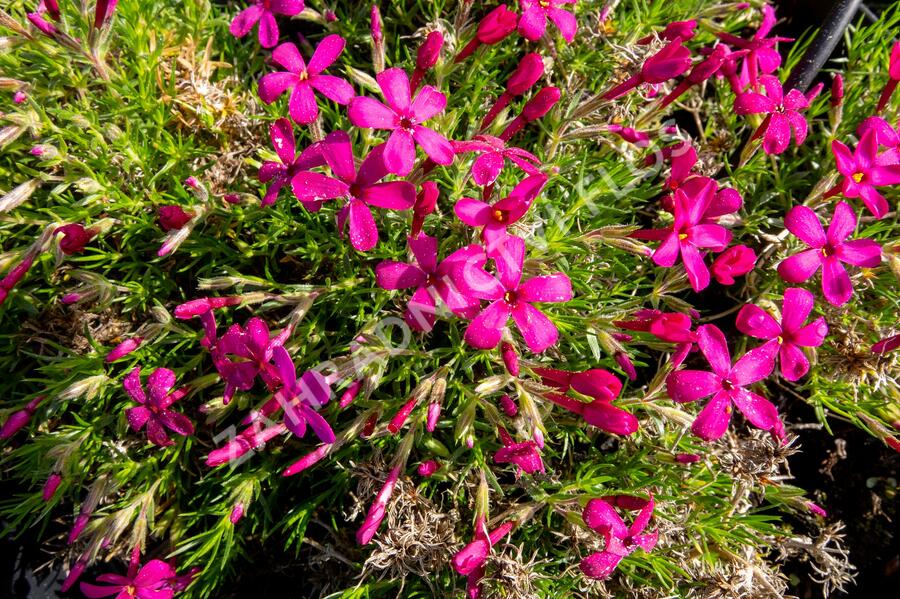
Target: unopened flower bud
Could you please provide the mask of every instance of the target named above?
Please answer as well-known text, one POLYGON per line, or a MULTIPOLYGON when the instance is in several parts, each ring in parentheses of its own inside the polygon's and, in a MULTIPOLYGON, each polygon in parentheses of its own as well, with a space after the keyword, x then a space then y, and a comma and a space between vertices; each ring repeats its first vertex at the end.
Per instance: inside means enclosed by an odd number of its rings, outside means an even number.
POLYGON ((400 466, 398 465, 391 470, 382 488, 368 511, 363 523, 356 533, 357 542, 361 545, 366 545, 371 541, 385 516, 388 503, 392 494, 400 473, 400 466))
POLYGON ((54 472, 49 476, 44 485, 42 491, 42 498, 45 503, 51 500, 60 484, 62 479, 61 474, 54 472))
POLYGON ((78 223, 72 223, 57 228, 56 232, 63 235, 59 242, 60 249, 64 254, 69 255, 83 252, 87 244, 96 235, 97 230, 93 228, 87 229, 82 225, 78 223))
POLYGON ((161 228, 167 232, 180 229, 186 225, 194 216, 194 213, 186 211, 178 205, 166 205, 158 207, 158 220, 161 228))
POLYGON ((687 464, 694 463, 700 461, 701 456, 697 454, 681 453, 677 453, 675 457, 676 461, 682 464, 687 464))
POLYGON ((510 397, 508 394, 504 394, 500 399, 499 402, 502 409, 507 416, 511 418, 516 416, 518 413, 518 408, 516 404, 510 397))
POLYGON ((28 96, 22 91, 16 91, 13 96, 13 102, 16 104, 21 104, 25 102, 28 96))
POLYGON ((561 92, 559 88, 550 86, 543 88, 524 106, 522 114, 527 121, 533 121, 542 117, 551 110, 561 97, 561 92))
POLYGON ((836 107, 841 105, 843 100, 844 92, 843 78, 842 78, 841 74, 836 74, 832 82, 831 89, 831 97, 830 102, 832 107, 836 107))
POLYGON ((423 477, 429 477, 433 475, 440 467, 439 463, 434 460, 429 460, 420 464, 417 469, 418 474, 423 477))
POLYGON ((362 380, 359 379, 352 382, 350 386, 343 392, 339 400, 339 407, 343 409, 349 406, 353 402, 362 386, 362 380))
POLYGON ((90 513, 81 512, 76 518, 67 540, 67 545, 72 545, 80 536, 90 519, 90 513))
POLYGON ((80 558, 71 569, 59 590, 64 593, 68 591, 78 580, 87 566, 87 562, 84 558, 80 558))
POLYGON ((520 371, 518 357, 514 347, 511 343, 504 341, 501 345, 501 353, 504 364, 509 374, 515 377, 519 377, 520 371))
POLYGON ((139 337, 132 337, 121 342, 110 351, 105 358, 105 362, 110 363, 120 359, 137 349, 143 341, 143 338, 139 337))
POLYGON ((434 67, 440 57, 440 53, 444 43, 443 35, 438 31, 431 31, 428 35, 423 43, 418 49, 415 69, 425 71, 434 67))
POLYGON ((229 516, 229 521, 233 524, 237 524, 242 518, 244 514, 244 504, 239 502, 234 505, 231 512, 229 516))
POLYGON ((441 404, 437 402, 433 402, 429 404, 427 411, 426 426, 426 431, 430 432, 434 431, 438 423, 441 411, 441 404))
POLYGON ((623 369, 630 380, 635 381, 637 378, 637 372, 632 362, 627 354, 623 352, 615 352, 614 358, 618 365, 623 369))
POLYGON ((332 451, 334 444, 324 444, 302 457, 287 468, 282 472, 282 476, 291 476, 299 473, 307 469, 320 461, 332 451))
POLYGON ((813 502, 809 501, 806 504, 807 509, 813 513, 823 518, 827 518, 827 512, 820 506, 813 502))
POLYGON ((398 411, 390 421, 387 427, 389 432, 396 435, 402 427, 417 404, 418 398, 414 397, 407 401, 398 411))

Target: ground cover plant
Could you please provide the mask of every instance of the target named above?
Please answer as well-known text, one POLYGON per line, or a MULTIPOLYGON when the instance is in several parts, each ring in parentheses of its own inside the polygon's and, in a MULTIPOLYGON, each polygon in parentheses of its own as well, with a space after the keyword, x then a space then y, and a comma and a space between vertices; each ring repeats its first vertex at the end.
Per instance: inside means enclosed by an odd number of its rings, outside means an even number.
MULTIPOLYGON (((284 568, 293 573, 287 596, 380 597, 785 596, 798 575, 828 591, 853 588, 854 566, 825 496, 795 485, 789 464, 800 430, 849 422, 892 450, 900 450, 897 185, 900 179, 898 7, 847 31, 842 59, 809 91, 784 84, 809 41, 776 35, 777 11, 763 2, 522 0, 518 3, 405 0, 387 3, 262 0, 226 2, 86 2, 14 0, 0 12, 0 303, 3 496, 0 507, 6 535, 39 538, 49 565, 37 577, 63 572, 62 592, 91 597, 219 597, 269 593, 240 586, 251 570, 284 568)), ((892 498, 897 482, 878 489, 892 498)))

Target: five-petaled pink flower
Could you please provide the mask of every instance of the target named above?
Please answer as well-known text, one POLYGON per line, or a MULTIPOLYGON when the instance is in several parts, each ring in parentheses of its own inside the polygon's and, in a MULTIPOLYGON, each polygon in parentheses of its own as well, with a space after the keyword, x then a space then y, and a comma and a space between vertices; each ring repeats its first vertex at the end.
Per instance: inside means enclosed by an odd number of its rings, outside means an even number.
POLYGON ((415 143, 420 146, 433 162, 442 165, 451 164, 454 156, 453 147, 445 137, 422 124, 443 111, 447 102, 445 95, 430 85, 423 86, 413 100, 407 72, 399 68, 389 68, 375 76, 386 101, 386 105, 370 97, 360 96, 353 99, 349 107, 349 117, 354 126, 366 128, 392 130, 384 151, 384 160, 389 172, 404 177, 412 171, 415 159, 415 143))
POLYGON ((821 345, 828 332, 828 327, 824 318, 820 317, 808 324, 804 324, 814 305, 814 295, 808 291, 800 288, 787 288, 783 294, 781 317, 780 323, 767 312, 754 304, 745 304, 737 314, 736 323, 738 330, 753 337, 767 340, 767 343, 748 352, 770 352, 770 345, 777 347, 782 375, 786 380, 795 381, 802 377, 809 371, 810 365, 801 347, 816 347, 821 345))
POLYGON ((226 382, 226 386, 223 396, 224 403, 228 403, 236 389, 247 391, 253 387, 256 377, 260 376, 270 389, 275 389, 280 382, 280 377, 272 362, 274 349, 283 345, 292 329, 286 328, 277 336, 270 338, 269 328, 265 321, 257 317, 251 317, 244 328, 234 323, 218 340, 211 350, 216 367, 226 382))
POLYGON ((325 164, 321 143, 314 143, 297 155, 293 127, 289 119, 280 117, 270 128, 270 138, 280 161, 265 161, 260 168, 258 175, 260 182, 265 183, 271 182, 261 202, 264 207, 275 203, 282 186, 292 182, 292 188, 301 192, 294 191, 296 196, 302 195, 303 187, 293 185, 293 180, 297 174, 325 164))
POLYGON ((245 36, 255 24, 259 22, 258 33, 259 43, 265 48, 272 48, 278 43, 279 31, 275 15, 295 16, 304 10, 304 0, 254 0, 253 5, 240 12, 232 21, 229 29, 231 34, 239 38, 245 36))
POLYGON ((692 426, 693 433, 704 440, 710 441, 720 438, 725 432, 730 421, 733 403, 740 410, 750 423, 758 428, 769 431, 778 431, 781 425, 776 407, 765 398, 750 391, 746 387, 765 378, 772 372, 778 345, 764 346, 766 350, 745 354, 733 366, 724 335, 715 325, 703 325, 698 328, 698 345, 712 368, 712 372, 693 370, 676 371, 667 378, 666 385, 669 396, 674 400, 682 403, 695 401, 713 395, 711 399, 698 415, 692 426))
POLYGON ((755 266, 757 257, 754 250, 744 245, 737 245, 729 248, 715 259, 710 269, 714 278, 722 285, 733 285, 735 282, 735 277, 744 275, 750 272, 755 266))
POLYGON ((624 410, 613 405, 612 401, 621 393, 622 383, 611 373, 602 369, 591 369, 581 372, 572 372, 546 368, 535 368, 534 372, 540 376, 543 384, 560 390, 560 393, 546 393, 545 397, 554 403, 570 411, 583 417, 588 424, 614 434, 629 435, 635 432, 639 425, 636 417, 624 410), (582 395, 593 398, 592 402, 586 403, 565 395, 571 389, 582 395))
POLYGON ((535 277, 521 282, 525 251, 525 244, 521 238, 511 236, 506 239, 503 250, 494 258, 499 278, 487 275, 481 268, 465 267, 459 279, 462 292, 469 296, 492 301, 469 325, 464 337, 469 344, 480 349, 489 349, 497 346, 502 336, 502 332, 511 316, 522 335, 531 352, 539 353, 556 343, 559 333, 552 321, 531 304, 538 302, 557 303, 569 301, 573 297, 571 283, 568 277, 561 273, 535 277))
POLYGON ((472 140, 451 142, 457 154, 469 152, 481 153, 473 162, 471 169, 472 177, 476 184, 483 187, 495 183, 504 166, 505 159, 509 160, 529 175, 541 175, 538 167, 541 163, 538 158, 526 150, 515 147, 507 147, 504 141, 496 137, 488 135, 478 135, 472 140))
POLYGON ((346 197, 347 201, 338 214, 339 230, 343 231, 344 224, 348 222, 350 243, 359 251, 368 251, 378 243, 378 230, 369 205, 387 209, 406 210, 414 206, 416 198, 415 185, 406 181, 380 181, 389 174, 385 162, 386 144, 377 145, 362 162, 357 172, 349 135, 344 131, 336 131, 329 134, 322 143, 323 156, 336 178, 310 171, 304 171, 297 174, 292 181, 294 191, 300 201, 311 211, 317 211, 324 200, 346 197))
POLYGON ((590 578, 601 579, 607 578, 613 571, 621 560, 639 547, 649 553, 657 542, 658 532, 643 533, 653 516, 654 502, 652 496, 647 500, 630 496, 608 496, 590 500, 585 507, 582 515, 585 523, 592 529, 603 536, 606 544, 604 550, 593 553, 582 560, 579 566, 582 572, 590 578), (614 506, 639 512, 629 528, 614 506))
POLYGON ((466 263, 481 268, 488 261, 483 248, 474 244, 458 249, 441 262, 437 262, 438 240, 421 232, 416 238, 409 237, 408 243, 415 259, 415 264, 386 260, 377 265, 375 271, 377 284, 384 289, 391 290, 415 287, 415 291, 409 301, 405 316, 406 321, 414 330, 429 331, 434 327, 436 308, 436 298, 440 298, 451 311, 458 316, 469 319, 476 315, 480 306, 479 300, 462 295, 454 280, 466 263))
POLYGON ((139 563, 138 559, 132 559, 126 576, 111 573, 101 575, 97 578, 97 582, 107 583, 103 586, 84 582, 80 583, 80 589, 85 596, 91 599, 96 599, 116 595, 115 599, 171 599, 175 593, 172 587, 172 580, 175 576, 176 572, 171 565, 161 560, 151 560, 138 571, 139 563))
POLYGON ((786 150, 790 143, 792 129, 797 146, 801 145, 806 138, 808 127, 806 118, 799 112, 809 107, 809 101, 803 93, 796 89, 792 89, 785 95, 780 81, 775 77, 766 75, 759 78, 766 92, 765 95, 755 92, 745 92, 736 97, 734 104, 735 113, 742 115, 766 113, 766 117, 751 138, 754 139, 763 136, 763 149, 768 154, 780 154, 786 150))
POLYGON ((784 218, 786 228, 811 248, 783 260, 778 266, 778 273, 788 283, 798 283, 808 280, 822 267, 822 290, 827 301, 838 306, 845 304, 852 295, 853 289, 850 277, 842 263, 871 268, 878 266, 881 258, 881 247, 875 242, 868 239, 845 240, 855 231, 857 219, 853 209, 845 202, 838 202, 826 234, 816 214, 810 208, 800 205, 793 207, 784 218))
POLYGON ((731 232, 719 225, 709 221, 707 213, 716 198, 716 183, 710 180, 693 195, 688 195, 684 189, 678 189, 674 195, 674 221, 673 226, 664 230, 667 234, 651 257, 658 266, 669 267, 673 266, 680 255, 692 288, 697 292, 709 286, 710 275, 700 250, 706 248, 716 251, 722 251, 731 240, 731 232))
POLYGON ((889 206, 885 198, 876 190, 876 186, 895 185, 900 183, 900 164, 882 164, 878 152, 879 147, 877 130, 869 127, 862 136, 854 152, 851 153, 848 147, 837 139, 831 143, 838 171, 845 177, 839 188, 846 198, 860 198, 867 208, 878 218, 883 218, 889 210, 889 206))
POLYGON ((473 227, 482 227, 481 235, 488 256, 493 258, 497 252, 503 251, 505 241, 508 237, 507 227, 517 222, 528 210, 547 182, 547 177, 542 174, 528 176, 517 184, 508 197, 499 200, 492 205, 472 198, 462 198, 454 205, 454 212, 463 223, 473 227))
POLYGON ((281 346, 276 346, 273 352, 275 365, 283 386, 276 394, 275 398, 284 410, 284 422, 288 430, 299 437, 304 437, 307 424, 324 444, 334 443, 335 436, 329 424, 317 411, 330 400, 332 392, 324 376, 316 371, 305 371, 298 381, 295 367, 287 351, 281 346))
POLYGON ((287 70, 265 74, 259 82, 258 90, 260 98, 267 104, 271 104, 287 90, 292 89, 288 104, 290 117, 299 124, 310 124, 317 119, 319 112, 314 90, 339 104, 346 105, 354 98, 355 93, 352 86, 345 80, 339 77, 322 74, 340 55, 345 45, 344 39, 338 35, 329 35, 320 42, 307 65, 296 46, 292 43, 281 44, 273 51, 272 59, 287 70))
POLYGON ((123 385, 130 398, 142 405, 126 409, 126 417, 132 429, 139 432, 146 424, 147 438, 154 444, 160 446, 174 445, 174 441, 169 438, 165 429, 168 429, 180 435, 185 436, 192 434, 194 429, 192 424, 187 417, 169 408, 188 393, 187 387, 170 392, 176 381, 175 372, 165 368, 157 368, 147 379, 148 398, 141 383, 140 375, 141 367, 136 367, 124 378, 123 385))
POLYGON ((518 31, 522 36, 531 41, 535 41, 541 38, 546 31, 548 19, 556 25, 567 43, 571 43, 574 39, 577 28, 577 22, 575 16, 570 12, 560 7, 569 4, 574 5, 578 0, 520 0, 520 6, 523 11, 518 24, 518 31))

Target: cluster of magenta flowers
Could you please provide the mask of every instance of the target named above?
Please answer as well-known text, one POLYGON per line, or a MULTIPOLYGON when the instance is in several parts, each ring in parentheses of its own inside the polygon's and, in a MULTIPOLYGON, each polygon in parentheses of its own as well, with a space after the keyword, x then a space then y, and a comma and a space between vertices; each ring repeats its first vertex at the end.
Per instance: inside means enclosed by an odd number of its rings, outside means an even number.
MULTIPOLYGON (((545 75, 545 60, 537 51, 524 54, 468 139, 452 139, 440 131, 449 102, 463 103, 427 81, 445 49, 442 33, 432 30, 419 47, 412 73, 400 67, 385 68, 380 14, 373 8, 371 25, 376 83, 382 98, 362 95, 338 73, 346 42, 340 35, 324 36, 307 59, 295 43, 281 41, 277 19, 302 14, 303 0, 255 0, 232 20, 230 33, 243 38, 256 26, 260 46, 271 49, 272 70, 261 77, 256 90, 264 104, 284 103, 283 116, 270 124, 269 135, 277 159, 263 162, 257 176, 267 187, 260 204, 272 206, 286 190, 310 213, 332 211, 337 232, 357 252, 371 252, 380 244, 379 210, 409 213, 408 260, 382 260, 374 268, 374 282, 385 291, 403 291, 405 324, 426 335, 443 320, 464 327, 463 340, 473 350, 492 350, 507 372, 503 384, 533 383, 538 399, 589 426, 620 437, 636 434, 641 424, 620 399, 624 382, 606 369, 563 370, 544 353, 561 340, 552 306, 574 300, 576 288, 566 273, 530 267, 528 220, 553 183, 539 153, 515 145, 528 126, 546 116, 562 98, 560 88, 538 85, 545 75), (457 164, 466 168, 473 195, 448 199, 445 214, 467 227, 464 241, 448 247, 437 209, 441 195, 435 170, 457 164), (322 101, 344 108, 351 128, 326 131, 322 101), (512 106, 511 116, 495 136, 490 127, 512 106), (295 126, 304 127, 312 143, 299 148, 295 126), (519 366, 523 344, 534 361, 519 366), (362 147, 361 138, 379 140, 372 148, 362 147)), ((369 437, 380 423, 385 434, 398 435, 410 425, 355 537, 363 546, 375 538, 407 462, 420 423, 429 434, 439 426, 446 372, 428 375, 406 403, 384 423, 378 411, 363 412, 349 427, 336 433, 322 411, 348 410, 358 395, 372 393, 358 372, 297 368, 289 352, 294 324, 273 332, 260 316, 220 329, 215 315, 248 303, 245 296, 195 298, 174 308, 176 320, 198 319, 203 331, 201 342, 224 385, 221 402, 228 405, 237 393, 263 388, 269 398, 245 415, 237 435, 205 456, 208 467, 234 464, 281 435, 316 438, 318 446, 283 470, 282 476, 299 475, 352 439, 369 437)), ((690 430, 709 443, 727 432, 735 407, 751 425, 783 441, 787 435, 775 405, 760 394, 761 382, 777 373, 787 381, 798 381, 810 371, 809 350, 823 345, 829 331, 824 317, 814 315, 815 293, 794 285, 783 290, 779 311, 747 302, 736 312, 736 330, 760 342, 733 361, 725 335, 715 324, 698 325, 700 313, 640 309, 616 320, 612 342, 616 362, 632 381, 638 378, 626 344, 641 333, 671 346, 667 395, 681 405, 706 399, 690 430), (705 371, 684 365, 700 362, 698 352, 710 366, 705 371)), ((759 29, 748 40, 721 32, 717 44, 692 52, 696 21, 675 22, 637 43, 662 45, 599 97, 605 103, 637 93, 661 111, 693 87, 716 78, 728 81, 738 115, 761 115, 750 144, 774 156, 804 143, 809 128, 803 112, 818 93, 785 88, 775 75, 782 61, 774 45, 788 39, 770 36, 776 13, 766 4, 759 29)), ((877 114, 859 124, 855 149, 834 140, 835 182, 817 204, 793 206, 784 216, 784 227, 807 248, 781 260, 776 270, 787 284, 800 285, 819 275, 824 300, 837 307, 851 301, 855 269, 880 265, 881 246, 855 234, 859 219, 851 203, 857 199, 879 220, 891 209, 879 188, 900 184, 900 132, 877 114), (839 194, 842 198, 828 215, 814 210, 839 194)), ((682 270, 691 289, 700 293, 714 284, 729 286, 756 267, 756 251, 736 241, 732 227, 745 201, 738 191, 702 172, 695 146, 683 139, 661 150, 667 167, 658 206, 662 226, 634 231, 630 238, 659 244, 647 252, 648 265, 682 270)), ((650 489, 643 496, 613 495, 588 499, 581 515, 584 525, 604 538, 604 549, 581 559, 580 569, 589 578, 604 579, 634 550, 652 551, 658 538, 651 525, 656 502, 650 489)), ((194 433, 194 424, 182 410, 191 389, 178 386, 174 371, 156 367, 142 383, 140 366, 124 375, 129 433, 163 449, 194 433)), ((557 33, 569 44, 577 38, 576 0, 520 0, 518 10, 504 3, 488 11, 452 60, 458 64, 513 36, 550 43, 557 33)), ((491 424, 497 438, 491 459, 519 478, 544 474, 544 429, 538 409, 503 395, 491 424)), ((141 568, 135 551, 126 576, 107 574, 80 587, 88 597, 163 599, 186 587, 192 575, 178 577, 172 564, 154 559, 141 568)), ((490 529, 486 506, 478 506, 472 540, 452 558, 453 569, 467 578, 468 597, 477 598, 490 552, 520 524, 511 518, 490 529)), ((54 238, 64 256, 83 252, 102 230, 71 222, 50 229, 0 281, 0 304, 54 238)), ((158 255, 172 253, 207 210, 208 193, 193 176, 184 182, 202 201, 189 210, 173 204, 158 208, 158 223, 167 236, 158 255)), ((49 37, 60 12, 55 1, 44 0, 30 20, 49 37)), ((15 435, 40 407, 42 397, 11 416, 0 431, 0 439, 15 435)), ((604 130, 641 149, 650 143, 649 133, 611 122, 604 130)), ((121 341, 104 358, 110 364, 135 351, 145 340, 135 337, 121 341)), ((75 520, 70 543, 82 533, 94 508, 87 501, 75 520)), ((895 47, 885 99, 900 80, 900 46, 895 47)), ((900 348, 900 336, 879 341, 871 351, 883 353, 900 348)), ((98 27, 111 16, 116 2, 97 2, 98 27)), ((44 485, 44 500, 52 498, 63 479, 55 472, 44 485)), ((420 476, 433 476, 443 465, 432 458, 418 465, 420 476)), ((229 520, 238 524, 248 506, 236 503, 229 520)), ((470 449, 475 445, 473 426, 459 436, 470 449)), ((680 454, 678 460, 689 464, 700 457, 680 454)), ((840 104, 840 87, 833 87, 832 99, 840 104)), ((69 575, 70 587, 83 568, 69 575)))

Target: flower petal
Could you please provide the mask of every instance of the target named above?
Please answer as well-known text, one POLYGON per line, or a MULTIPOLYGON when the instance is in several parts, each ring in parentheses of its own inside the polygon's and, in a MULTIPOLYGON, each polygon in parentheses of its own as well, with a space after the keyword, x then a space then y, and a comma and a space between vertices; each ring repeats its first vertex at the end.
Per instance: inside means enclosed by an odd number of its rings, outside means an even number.
POLYGON ((851 297, 853 290, 852 284, 849 275, 844 267, 836 257, 832 256, 823 260, 822 285, 823 293, 827 301, 833 305, 838 306, 845 304, 851 297))
POLYGON ((856 228, 857 220, 855 212, 851 206, 846 202, 841 201, 836 205, 826 236, 827 241, 834 246, 837 246, 853 233, 856 228))
POLYGON ((814 275, 821 265, 823 260, 821 251, 818 249, 809 249, 789 257, 782 261, 777 267, 777 271, 784 280, 790 283, 799 283, 807 280, 814 275))
POLYGON ((571 300, 573 296, 571 282, 569 278, 563 273, 558 273, 553 275, 541 276, 532 278, 522 284, 518 291, 519 299, 526 302, 541 302, 556 303, 565 302, 571 300))
POLYGON ((434 117, 445 109, 447 102, 446 95, 429 85, 425 85, 418 93, 410 108, 415 123, 420 124, 434 117))
POLYGON ((372 98, 364 96, 358 96, 353 98, 349 105, 348 114, 350 120, 353 125, 358 127, 380 129, 393 129, 398 125, 399 119, 395 112, 380 102, 372 98))
POLYGON ((485 225, 490 219, 491 209, 490 205, 478 200, 464 197, 455 203, 454 212, 459 219, 464 223, 473 227, 477 227, 485 225))
POLYGON ((384 152, 384 163, 387 169, 392 173, 402 177, 409 175, 413 168, 416 154, 415 149, 415 145, 413 137, 408 131, 400 129, 394 129, 385 145, 384 152))
POLYGON ((143 388, 141 384, 140 374, 141 370, 140 367, 136 366, 126 376, 123 381, 123 386, 127 394, 135 401, 142 404, 146 402, 146 396, 143 388))
POLYGON ((318 202, 343 197, 349 193, 349 186, 342 181, 327 176, 319 172, 307 171, 299 171, 291 180, 291 187, 294 194, 300 202, 318 202))
POLYGON ((431 331, 435 323, 436 307, 435 301, 428 289, 424 287, 419 287, 413 294, 408 303, 404 318, 406 322, 412 329, 420 331, 431 331))
POLYGON ((380 287, 387 290, 392 290, 403 289, 413 287, 418 287, 424 283, 427 277, 425 273, 418 267, 414 265, 390 260, 384 260, 375 267, 376 284, 380 287))
POLYGON ((306 82, 301 82, 296 85, 291 94, 288 105, 291 118, 297 123, 306 125, 315 121, 318 116, 318 105, 312 87, 306 82))
POLYGON ((835 253, 835 257, 840 261, 858 266, 869 268, 877 267, 881 261, 882 250, 880 245, 874 241, 867 239, 858 239, 845 242, 838 246, 835 253))
POLYGON ((436 271, 437 264, 438 244, 438 240, 434 237, 421 233, 415 238, 409 238, 408 241, 409 246, 419 266, 427 273, 432 273, 436 271))
POLYGON ((413 129, 413 138, 434 162, 441 165, 448 165, 452 163, 455 155, 453 148, 449 141, 442 135, 429 128, 419 125, 413 129))
POLYGON ((257 23, 263 11, 262 5, 253 5, 239 12, 232 21, 229 28, 230 33, 234 36, 239 38, 244 36, 252 29, 253 25, 257 23))
POLYGON ((416 197, 415 186, 407 181, 390 181, 361 187, 359 199, 375 207, 397 210, 407 210, 413 207, 416 197))
POLYGON ((785 216, 784 221, 785 227, 797 237, 813 248, 822 248, 826 242, 826 236, 818 217, 811 209, 805 206, 799 205, 790 209, 785 216))
POLYGON ((317 46, 309 62, 307 70, 311 75, 317 75, 326 69, 337 60, 344 48, 346 43, 344 39, 339 35, 332 34, 324 38, 317 46))
POLYGON ((470 322, 466 330, 464 338, 472 346, 479 349, 490 349, 496 347, 500 341, 503 327, 505 327, 510 315, 510 308, 506 302, 498 300, 492 303, 470 322))
POLYGON ((772 340, 746 352, 734 365, 728 377, 731 382, 741 387, 749 385, 765 378, 774 370, 774 363, 778 352, 779 346, 776 340, 772 340))
POLYGON ((798 346, 791 343, 786 343, 781 346, 779 353, 780 365, 780 370, 784 378, 789 381, 796 381, 803 377, 810 369, 810 364, 805 354, 798 346))
POLYGON ((535 353, 540 353, 557 342, 560 333, 554 323, 541 312, 530 304, 520 301, 512 310, 512 317, 530 350, 535 353))
POLYGON ((755 426, 763 430, 770 430, 779 423, 779 418, 777 410, 773 404, 763 397, 744 389, 735 389, 732 394, 732 400, 748 421, 755 426))
POLYGON ((761 308, 753 304, 745 304, 740 310, 736 318, 736 326, 738 330, 747 335, 761 339, 773 339, 781 334, 782 328, 774 318, 767 312, 761 308))
POLYGON ((504 157, 498 152, 486 152, 478 156, 472 165, 471 170, 472 176, 475 183, 480 186, 486 186, 494 183, 502 170, 504 163, 504 157))
POLYGON ((731 369, 731 360, 726 340, 724 335, 721 330, 714 325, 701 325, 697 330, 698 336, 698 344, 702 352, 710 364, 713 371, 721 377, 727 376, 731 369))
POLYGON ((369 208, 364 202, 357 200, 351 200, 348 204, 349 209, 348 218, 349 236, 351 244, 354 248, 360 251, 368 251, 377 245, 378 241, 378 231, 372 214, 369 208))
POLYGON ((535 41, 541 38, 546 30, 547 20, 545 12, 537 6, 532 6, 524 11, 521 16, 517 27, 520 34, 529 41, 535 41))
POLYGON ((265 11, 260 15, 258 34, 258 41, 263 48, 270 48, 275 47, 278 42, 279 36, 279 31, 276 19, 271 12, 265 11))
POLYGON ((720 438, 727 430, 731 415, 731 402, 726 392, 723 391, 716 394, 701 411, 694 421, 691 427, 692 432, 697 436, 707 441, 712 441, 720 438))
POLYGON ((707 397, 722 389, 721 378, 712 372, 692 370, 675 371, 667 377, 666 384, 666 389, 670 398, 679 403, 686 403, 707 397))
POLYGON ((292 73, 282 71, 265 74, 260 80, 258 87, 258 94, 261 100, 266 104, 270 104, 288 89, 296 85, 298 81, 297 76, 292 73))
POLYGON ((596 532, 608 538, 610 535, 617 538, 625 538, 628 534, 628 529, 621 517, 612 505, 602 499, 590 499, 583 510, 582 516, 586 525, 596 532))
POLYGON ((829 329, 823 316, 819 318, 807 325, 794 331, 791 336, 791 341, 797 345, 805 347, 816 347, 821 345, 827 335, 829 329))
POLYGON ((411 95, 409 78, 407 74, 402 68, 394 68, 386 69, 377 75, 376 79, 388 105, 396 112, 404 115, 409 114, 411 105, 411 95))
POLYGON ((796 330, 801 327, 808 317, 811 312, 815 302, 814 294, 802 288, 789 288, 784 291, 782 303, 782 327, 787 332, 791 332, 796 330))
POLYGON ((310 82, 311 86, 329 99, 341 105, 347 105, 355 98, 355 92, 351 84, 342 78, 328 75, 317 75, 310 82))
POLYGON ((290 72, 298 75, 307 70, 305 62, 295 44, 288 42, 280 45, 273 51, 272 56, 273 61, 290 72))
POLYGON ((586 577, 601 580, 610 576, 618 564, 622 560, 622 556, 617 555, 607 551, 593 553, 581 560, 579 567, 586 577))
POLYGON ((325 159, 335 175, 345 183, 350 184, 354 183, 356 179, 356 171, 351 142, 348 133, 342 130, 338 130, 328 134, 323 141, 322 151, 325 159))

